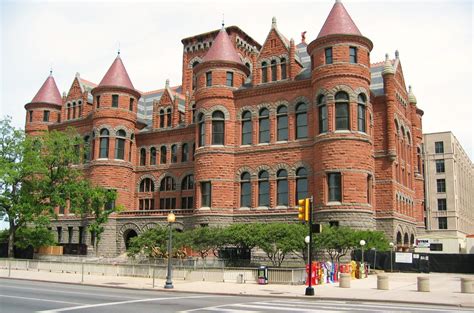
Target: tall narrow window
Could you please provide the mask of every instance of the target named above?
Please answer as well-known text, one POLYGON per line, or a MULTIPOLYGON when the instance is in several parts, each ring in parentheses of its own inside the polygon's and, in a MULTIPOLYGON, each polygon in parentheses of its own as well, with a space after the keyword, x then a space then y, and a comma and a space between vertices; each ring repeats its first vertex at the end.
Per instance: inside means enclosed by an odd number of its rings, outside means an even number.
POLYGON ((159 113, 159 117, 160 121, 159 122, 159 126, 160 128, 164 128, 165 122, 165 114, 163 109, 161 109, 159 113))
POLYGON ((437 192, 440 193, 445 193, 446 191, 446 184, 445 179, 437 179, 437 192))
POLYGON ((33 122, 33 112, 31 109, 29 112, 29 122, 33 122))
POLYGON ((439 229, 448 229, 448 224, 447 217, 439 217, 438 219, 438 223, 439 229))
POLYGON ((284 141, 288 140, 288 111, 286 106, 282 105, 277 108, 277 140, 280 141, 284 141))
POLYGON ((171 127, 172 125, 172 117, 171 108, 168 108, 167 111, 167 127, 171 127))
POLYGON ((363 94, 359 94, 358 97, 358 131, 362 132, 366 132, 366 96, 363 94))
POLYGON ((201 147, 205 145, 205 125, 204 114, 202 113, 200 113, 198 117, 198 123, 199 127, 198 128, 198 146, 201 147))
POLYGON ((130 138, 129 147, 129 154, 128 159, 131 163, 132 161, 132 154, 133 148, 134 134, 131 134, 130 138))
POLYGON ((439 159, 441 160, 437 160, 435 161, 436 167, 436 173, 445 173, 445 163, 444 159, 439 159))
POLYGON ((160 164, 166 164, 167 160, 167 150, 166 146, 161 146, 160 151, 160 164))
POLYGON ((145 148, 141 148, 140 151, 140 166, 145 166, 146 164, 146 150, 145 148))
POLYGON ((69 102, 67 105, 67 119, 70 120, 71 118, 71 105, 69 102))
POLYGON ((212 144, 215 145, 224 145, 225 131, 225 124, 224 113, 220 111, 214 111, 212 115, 212 144))
POLYGON ((367 203, 370 204, 372 203, 372 175, 368 174, 367 177, 367 203))
POLYGON ((333 60, 332 47, 330 47, 325 49, 325 63, 328 64, 332 64, 333 62, 333 60))
POLYGON ((248 111, 244 111, 242 114, 242 122, 241 120, 242 126, 242 145, 248 145, 252 144, 252 122, 251 113, 248 111))
POLYGON ((182 153, 181 162, 187 162, 189 158, 189 147, 187 143, 184 143, 182 146, 182 153))
POLYGON ((234 85, 233 72, 226 72, 226 86, 233 87, 234 85))
MULTIPOLYGON (((192 88, 193 90, 196 89, 197 85, 197 81, 196 76, 194 73, 194 70, 193 70, 192 83, 192 88)), ((199 64, 198 60, 197 62, 196 60, 192 65, 192 67, 193 69, 199 64)))
POLYGON ((119 101, 117 100, 119 100, 119 96, 117 95, 112 95, 112 107, 117 108, 118 108, 119 101))
POLYGON ((212 72, 206 72, 206 85, 207 87, 212 86, 212 72))
POLYGON ((144 178, 140 183, 139 188, 139 192, 153 192, 154 190, 155 189, 153 180, 149 178, 144 178))
POLYGON ((280 62, 281 62, 281 78, 282 80, 287 78, 287 68, 286 59, 284 58, 282 58, 280 62))
POLYGON ((324 95, 320 95, 318 98, 317 102, 318 106, 318 111, 319 133, 323 133, 328 131, 328 115, 327 111, 326 98, 324 95))
POLYGON ((349 47, 349 62, 352 63, 357 63, 357 48, 355 47, 349 47))
POLYGON ((270 131, 269 110, 265 108, 264 108, 260 110, 259 117, 259 143, 268 143, 270 140, 270 131))
POLYGON ((134 99, 132 98, 130 98, 129 107, 129 111, 133 111, 134 109, 134 99))
POLYGON ((89 162, 91 158, 91 149, 90 136, 85 136, 84 139, 84 145, 83 154, 84 162, 89 162))
POLYGON ((172 191, 176 190, 176 186, 174 178, 170 176, 166 176, 161 180, 160 187, 160 191, 172 191))
POLYGON ((196 104, 192 104, 191 108, 192 118, 192 123, 195 123, 196 115, 196 104))
POLYGON ((336 130, 349 130, 349 97, 347 93, 343 92, 339 92, 335 95, 336 107, 336 130))
POLYGON ((181 190, 192 190, 194 187, 194 177, 192 174, 184 177, 182 181, 181 190))
POLYGON ((446 198, 440 198, 442 199, 437 199, 437 206, 439 211, 446 211, 447 209, 447 203, 446 198))
POLYGON ((296 202, 301 199, 304 199, 308 197, 308 177, 307 170, 302 167, 296 170, 296 202))
POLYGON ((82 104, 80 100, 78 103, 78 114, 77 116, 79 119, 82 115, 82 104))
POLYGON ((156 158, 157 154, 155 146, 154 148, 153 146, 150 150, 150 165, 156 165, 156 158))
POLYGON ((176 146, 175 144, 171 146, 171 163, 176 163, 178 158, 177 155, 177 144, 176 146))
POLYGON ((328 178, 327 176, 328 184, 328 200, 329 202, 333 201, 337 201, 341 202, 342 200, 341 185, 341 173, 328 173, 328 178))
POLYGON ((435 153, 444 153, 444 142, 440 141, 441 142, 435 142, 435 153))
POLYGON ((73 110, 72 118, 75 119, 76 117, 76 102, 73 102, 72 105, 72 112, 73 110))
POLYGON ((116 132, 115 149, 115 159, 125 160, 124 159, 125 146, 125 142, 126 132, 123 130, 119 130, 116 132))
MULTIPOLYGON (((100 96, 96 96, 96 108, 100 108, 100 96)), ((68 118, 69 120, 69 115, 68 118)))
POLYGON ((50 112, 51 111, 45 110, 43 113, 43 122, 49 122, 50 112))
POLYGON ((211 196, 212 198, 211 182, 201 182, 201 207, 211 207, 211 196))
POLYGON ((307 106, 305 103, 301 103, 296 106, 296 139, 306 138, 308 135, 308 131, 307 110, 307 106))
POLYGON ((247 172, 245 172, 241 174, 240 187, 240 207, 251 207, 251 187, 250 174, 247 172))
POLYGON ((109 142, 109 131, 106 129, 102 129, 100 132, 100 145, 99 158, 108 158, 109 142))
POLYGON ((288 206, 288 178, 287 171, 283 169, 282 169, 277 172, 277 205, 284 206, 288 206))
POLYGON ((276 81, 277 79, 277 67, 276 60, 272 60, 271 63, 271 75, 272 81, 276 81))
POLYGON ((269 197, 269 175, 267 171, 261 171, 258 176, 258 187, 259 191, 258 196, 258 205, 261 206, 267 206, 267 208, 270 204, 269 197))
POLYGON ((262 71, 262 83, 266 83, 268 81, 267 70, 267 64, 266 62, 262 62, 261 73, 262 71))

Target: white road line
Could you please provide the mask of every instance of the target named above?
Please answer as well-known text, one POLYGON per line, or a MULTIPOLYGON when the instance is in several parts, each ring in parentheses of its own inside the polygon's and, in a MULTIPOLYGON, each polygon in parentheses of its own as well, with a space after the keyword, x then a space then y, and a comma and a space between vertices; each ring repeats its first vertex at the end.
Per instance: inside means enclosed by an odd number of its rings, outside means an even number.
MULTIPOLYGON (((296 308, 292 307, 292 308, 287 307, 269 306, 260 305, 246 304, 237 304, 239 305, 234 305, 234 306, 246 308, 253 308, 271 310, 283 311, 287 311, 289 310, 295 312, 315 312, 313 313, 320 312, 327 312, 327 310, 309 309, 304 309, 296 308)), ((331 312, 338 312, 342 313, 346 311, 337 311, 335 310, 331 312)))
POLYGON ((84 303, 71 302, 55 300, 42 299, 38 298, 23 297, 17 296, 4 295, 0 295, 0 297, 9 298, 19 299, 37 301, 50 302, 66 304, 80 305, 84 305, 84 303))
MULTIPOLYGON (((184 313, 200 311, 219 311, 218 309, 225 307, 230 307, 234 305, 247 303, 249 302, 246 302, 242 303, 232 303, 215 306, 211 306, 207 307, 193 309, 189 310, 180 311, 177 313, 184 313)), ((229 311, 232 312, 232 311, 233 310, 229 311)), ((253 311, 248 311, 251 312, 253 311)))
POLYGON ((182 299, 205 298, 209 298, 216 297, 215 295, 212 295, 208 296, 198 296, 178 297, 156 298, 154 298, 134 300, 115 302, 111 302, 96 304, 76 306, 77 307, 70 307, 58 309, 42 311, 38 311, 37 313, 54 313, 58 312, 71 311, 75 310, 93 308, 98 307, 111 306, 125 304, 144 302, 159 301, 171 300, 182 299))

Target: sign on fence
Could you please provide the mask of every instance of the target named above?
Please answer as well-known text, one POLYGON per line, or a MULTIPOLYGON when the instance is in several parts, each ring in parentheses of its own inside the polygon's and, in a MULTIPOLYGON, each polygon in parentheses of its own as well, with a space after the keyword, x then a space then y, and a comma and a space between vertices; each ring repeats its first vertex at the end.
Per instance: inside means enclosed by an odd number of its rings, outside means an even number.
POLYGON ((395 262, 398 263, 405 263, 410 264, 413 262, 412 253, 408 253, 396 252, 395 257, 395 262))

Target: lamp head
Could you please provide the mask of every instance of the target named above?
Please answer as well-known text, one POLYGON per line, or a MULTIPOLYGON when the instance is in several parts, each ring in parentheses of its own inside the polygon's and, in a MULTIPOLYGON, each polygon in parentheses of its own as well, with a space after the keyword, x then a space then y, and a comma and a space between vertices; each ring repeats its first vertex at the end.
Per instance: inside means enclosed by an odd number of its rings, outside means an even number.
POLYGON ((306 236, 305 239, 305 243, 308 244, 310 243, 310 236, 306 236))
POLYGON ((171 212, 167 215, 167 219, 168 223, 174 223, 176 219, 176 217, 174 213, 172 212, 171 212))
POLYGON ((365 246, 366 242, 365 240, 360 240, 360 242, 359 242, 361 246, 365 246))
POLYGON ((391 241, 389 244, 390 247, 393 247, 394 245, 393 241, 392 243, 391 241))

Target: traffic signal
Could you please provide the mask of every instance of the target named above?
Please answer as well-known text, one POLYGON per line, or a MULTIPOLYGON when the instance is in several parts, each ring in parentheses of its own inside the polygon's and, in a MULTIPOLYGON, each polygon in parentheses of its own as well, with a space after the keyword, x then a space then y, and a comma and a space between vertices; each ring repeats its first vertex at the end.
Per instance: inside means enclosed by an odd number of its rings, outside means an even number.
POLYGON ((304 198, 306 199, 302 199, 298 200, 298 219, 301 221, 309 221, 310 207, 310 199, 308 198, 304 198))

